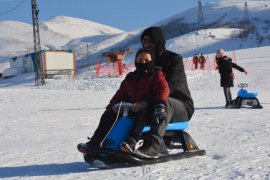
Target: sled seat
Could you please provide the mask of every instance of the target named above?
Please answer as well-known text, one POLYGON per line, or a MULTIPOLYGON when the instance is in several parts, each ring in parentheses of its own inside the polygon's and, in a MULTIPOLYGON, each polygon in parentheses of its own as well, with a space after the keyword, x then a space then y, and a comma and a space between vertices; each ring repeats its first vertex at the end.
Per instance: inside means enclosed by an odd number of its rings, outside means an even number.
POLYGON ((248 92, 248 91, 244 89, 240 89, 238 93, 238 96, 244 98, 254 98, 258 96, 258 93, 256 92, 248 92))
MULTIPOLYGON (((166 129, 166 131, 171 131, 180 130, 184 130, 188 128, 189 126, 189 121, 183 121, 181 122, 169 123, 166 129)), ((151 131, 150 130, 150 126, 145 126, 143 130, 143 132, 151 131)))

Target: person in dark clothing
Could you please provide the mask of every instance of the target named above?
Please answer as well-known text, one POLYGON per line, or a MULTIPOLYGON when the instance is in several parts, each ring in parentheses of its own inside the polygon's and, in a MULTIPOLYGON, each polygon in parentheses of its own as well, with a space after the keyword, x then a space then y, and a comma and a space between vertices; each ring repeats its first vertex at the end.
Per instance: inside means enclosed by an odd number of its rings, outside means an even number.
POLYGON ((203 70, 204 70, 206 61, 205 56, 201 53, 197 56, 199 57, 200 69, 203 70))
POLYGON ((198 54, 194 54, 192 61, 194 65, 194 69, 198 70, 196 69, 198 69, 199 58, 198 54))
POLYGON ((243 73, 247 74, 247 71, 241 67, 234 63, 233 63, 231 58, 227 57, 226 53, 224 49, 219 49, 216 53, 216 60, 221 79, 220 80, 220 84, 223 89, 225 97, 226 102, 225 107, 229 107, 232 102, 232 96, 231 92, 230 87, 234 87, 234 83, 233 82, 234 78, 234 74, 232 68, 234 68, 240 71, 241 72, 245 72, 243 73))
POLYGON ((105 111, 102 116, 99 123, 98 127, 89 142, 85 143, 80 143, 78 146, 78 150, 83 153, 86 153, 90 148, 94 148, 102 146, 102 143, 116 120, 117 116, 118 108, 115 108, 114 105, 122 101, 133 103, 132 112, 129 113, 129 116, 135 120, 135 126, 129 134, 129 138, 120 144, 121 151, 128 153, 135 151, 136 144, 139 140, 143 129, 146 123, 150 123, 167 115, 166 109, 166 105, 168 100, 169 93, 169 89, 168 84, 163 73, 159 70, 154 68, 154 53, 151 49, 147 48, 141 48, 137 53, 135 59, 135 64, 136 70, 128 74, 121 84, 119 88, 108 104, 105 111))
POLYGON ((174 52, 167 50, 165 46, 166 43, 163 31, 160 27, 149 27, 142 32, 141 37, 141 42, 143 47, 152 48, 155 53, 155 65, 161 68, 169 85, 170 93, 167 105, 167 117, 159 120, 158 122, 150 124, 150 132, 143 137, 144 141, 143 146, 138 149, 140 154, 146 157, 153 157, 158 155, 160 149, 163 142, 163 138, 162 138, 165 133, 166 128, 170 122, 183 121, 189 121, 194 113, 194 107, 193 100, 190 93, 188 86, 182 57, 174 52))

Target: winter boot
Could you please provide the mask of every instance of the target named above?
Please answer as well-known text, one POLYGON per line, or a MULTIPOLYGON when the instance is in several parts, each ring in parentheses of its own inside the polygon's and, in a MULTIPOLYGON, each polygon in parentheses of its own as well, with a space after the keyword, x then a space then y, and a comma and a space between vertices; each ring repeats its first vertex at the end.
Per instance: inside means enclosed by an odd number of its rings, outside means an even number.
POLYGON ((230 101, 226 101, 225 108, 228 107, 229 107, 230 103, 230 101))
POLYGON ((157 141, 154 136, 145 136, 144 139, 143 145, 139 148, 138 149, 137 151, 136 149, 136 154, 137 154, 145 158, 157 158, 159 156, 159 152, 160 146, 158 139, 157 141))
POLYGON ((82 153, 86 153, 90 150, 92 149, 96 149, 100 147, 100 144, 102 140, 101 138, 98 138, 94 136, 90 139, 91 140, 85 143, 79 143, 77 146, 78 151, 82 153))
POLYGON ((131 153, 136 149, 136 145, 137 141, 136 140, 132 138, 128 138, 127 140, 121 143, 120 148, 122 152, 127 153, 131 153))

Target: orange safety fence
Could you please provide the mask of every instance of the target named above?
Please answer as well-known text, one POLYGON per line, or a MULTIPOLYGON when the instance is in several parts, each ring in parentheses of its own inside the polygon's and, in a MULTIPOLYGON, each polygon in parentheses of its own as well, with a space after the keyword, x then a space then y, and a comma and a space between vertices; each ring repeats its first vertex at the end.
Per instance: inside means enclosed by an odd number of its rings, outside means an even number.
POLYGON ((117 62, 113 63, 107 62, 102 63, 98 62, 96 64, 96 76, 105 76, 116 77, 124 75, 128 73, 129 72, 133 71, 135 68, 135 66, 130 64, 126 64, 121 61, 122 62, 117 62))
POLYGON ((198 69, 195 69, 195 65, 193 61, 193 57, 189 57, 184 60, 184 66, 186 71, 193 71, 197 70, 204 71, 209 71, 213 70, 213 65, 212 65, 213 63, 210 59, 209 61, 209 57, 208 54, 205 58, 205 61, 201 63, 199 61, 197 68, 198 69))
MULTIPOLYGON (((216 53, 210 54, 206 55, 205 60, 206 60, 202 67, 200 63, 199 64, 197 70, 202 71, 211 71, 219 69, 218 68, 216 61, 215 54, 216 53)), ((188 57, 184 59, 184 66, 186 71, 196 71, 195 66, 193 62, 193 57, 188 57)), ((228 57, 231 57, 233 62, 237 64, 235 52, 234 51, 230 54, 228 54, 228 57)))
MULTIPOLYGON (((115 77, 125 75, 129 72, 134 71, 135 69, 135 65, 133 64, 125 64, 125 63, 121 61, 122 62, 117 62, 113 63, 107 62, 102 63, 98 62, 96 64, 96 75, 99 76, 108 76, 115 77)), ((216 62, 215 53, 212 54, 210 54, 206 55, 205 60, 206 60, 203 67, 199 65, 197 70, 196 70, 193 62, 191 57, 184 58, 183 63, 184 63, 185 71, 211 71, 219 69, 216 62)), ((232 54, 228 54, 228 57, 231 57, 234 63, 237 63, 236 58, 235 52, 233 50, 232 54)))

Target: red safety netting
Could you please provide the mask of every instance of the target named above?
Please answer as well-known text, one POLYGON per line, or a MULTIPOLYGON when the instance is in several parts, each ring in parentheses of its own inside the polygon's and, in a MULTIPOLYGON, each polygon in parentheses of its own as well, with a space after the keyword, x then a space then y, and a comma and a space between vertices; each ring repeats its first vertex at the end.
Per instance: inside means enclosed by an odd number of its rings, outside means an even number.
MULTIPOLYGON (((124 62, 120 61, 118 62, 113 62, 115 63, 110 62, 106 62, 102 63, 98 62, 96 64, 96 75, 99 76, 105 76, 116 77, 124 75, 128 74, 127 73, 135 70, 135 65, 133 64, 125 64, 124 62)), ((195 69, 195 65, 193 61, 193 57, 188 57, 183 59, 184 67, 185 67, 185 71, 211 71, 219 69, 216 63, 215 54, 209 54, 205 56, 205 61, 202 65, 200 62, 197 66, 197 69, 195 69)), ((227 56, 231 57, 234 63, 238 63, 236 61, 236 57, 234 51, 232 53, 227 56)))
POLYGON ((122 62, 117 62, 113 63, 109 62, 101 63, 96 63, 96 75, 99 76, 106 76, 115 77, 125 75, 129 72, 133 71, 135 70, 135 66, 130 64, 126 64, 121 61, 122 62))
MULTIPOLYGON (((215 54, 209 54, 205 56, 205 62, 203 63, 198 62, 197 67, 196 69, 195 66, 196 66, 193 60, 193 57, 190 57, 184 58, 184 66, 186 71, 196 71, 194 70, 203 71, 208 71, 217 70, 218 68, 215 57, 215 54)), ((237 63, 236 60, 235 52, 233 51, 232 53, 227 56, 230 57, 231 57, 234 63, 237 63)))
POLYGON ((193 57, 189 57, 184 59, 184 64, 186 72, 187 71, 193 71, 197 70, 206 71, 210 71, 214 69, 213 61, 210 59, 209 58, 208 54, 205 58, 205 60, 201 62, 199 61, 195 62, 193 59, 193 57))

